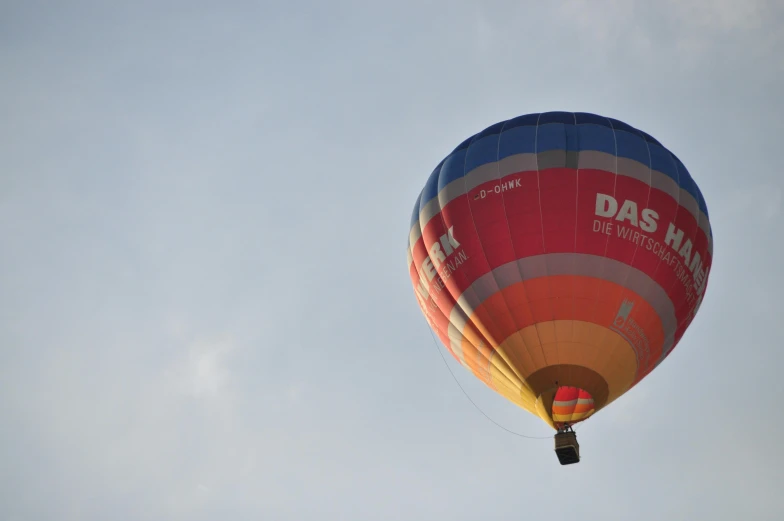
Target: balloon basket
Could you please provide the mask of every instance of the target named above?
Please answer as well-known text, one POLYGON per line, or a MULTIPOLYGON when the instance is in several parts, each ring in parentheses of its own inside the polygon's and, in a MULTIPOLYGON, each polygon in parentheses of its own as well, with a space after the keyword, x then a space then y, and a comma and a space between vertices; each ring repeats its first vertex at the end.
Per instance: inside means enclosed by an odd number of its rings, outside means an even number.
POLYGON ((555 436, 555 451, 561 465, 565 465, 577 463, 580 461, 579 449, 579 444, 577 441, 575 431, 568 431, 558 432, 555 436))

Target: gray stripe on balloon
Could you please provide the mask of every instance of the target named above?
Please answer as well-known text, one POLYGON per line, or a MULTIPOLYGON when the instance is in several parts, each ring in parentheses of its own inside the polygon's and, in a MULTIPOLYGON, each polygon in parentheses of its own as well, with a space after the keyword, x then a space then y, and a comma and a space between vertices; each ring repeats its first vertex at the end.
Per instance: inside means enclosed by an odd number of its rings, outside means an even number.
POLYGON ((662 324, 664 339, 660 361, 664 359, 674 346, 674 335, 677 328, 677 322, 674 305, 667 293, 644 272, 616 260, 595 255, 576 253, 554 253, 532 256, 505 264, 477 278, 463 294, 458 297, 458 305, 453 310, 449 318, 461 334, 467 318, 462 310, 475 310, 495 293, 507 287, 529 280, 546 276, 571 275, 592 277, 622 286, 634 292, 647 302, 657 314, 662 324))

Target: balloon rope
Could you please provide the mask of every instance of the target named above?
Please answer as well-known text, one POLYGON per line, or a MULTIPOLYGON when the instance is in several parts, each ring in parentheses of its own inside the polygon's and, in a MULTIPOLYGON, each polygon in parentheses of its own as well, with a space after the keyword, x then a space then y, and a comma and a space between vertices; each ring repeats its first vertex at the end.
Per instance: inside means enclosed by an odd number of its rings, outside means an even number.
POLYGON ((487 419, 498 427, 509 433, 522 438, 531 439, 552 439, 552 436, 541 437, 529 436, 515 432, 501 425, 487 415, 471 398, 460 383, 452 370, 438 345, 437 340, 431 328, 426 324, 433 340, 434 346, 441 358, 447 368, 460 389, 473 406, 487 419))

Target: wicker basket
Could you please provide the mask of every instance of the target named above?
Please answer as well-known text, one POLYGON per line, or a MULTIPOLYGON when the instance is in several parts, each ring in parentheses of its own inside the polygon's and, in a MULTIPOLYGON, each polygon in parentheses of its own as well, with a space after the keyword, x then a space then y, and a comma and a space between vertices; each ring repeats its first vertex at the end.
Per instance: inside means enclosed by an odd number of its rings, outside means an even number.
POLYGON ((568 431, 564 432, 560 432, 555 435, 555 451, 561 465, 577 463, 580 461, 579 448, 579 444, 576 438, 576 433, 572 431, 568 431))

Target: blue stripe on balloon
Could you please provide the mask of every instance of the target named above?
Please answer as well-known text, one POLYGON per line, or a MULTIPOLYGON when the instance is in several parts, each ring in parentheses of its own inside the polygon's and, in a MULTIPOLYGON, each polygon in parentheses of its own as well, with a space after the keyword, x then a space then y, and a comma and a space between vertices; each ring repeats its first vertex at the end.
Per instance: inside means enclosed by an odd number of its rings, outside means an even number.
POLYGON ((619 120, 582 112, 548 112, 524 115, 492 125, 463 141, 433 172, 427 182, 420 198, 420 209, 435 197, 445 186, 478 167, 516 154, 545 152, 553 150, 582 151, 599 151, 635 160, 667 175, 698 201, 700 210, 708 215, 706 202, 697 185, 681 161, 651 136, 619 120))

